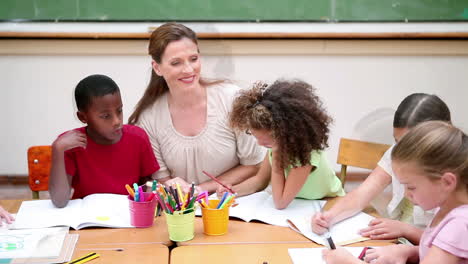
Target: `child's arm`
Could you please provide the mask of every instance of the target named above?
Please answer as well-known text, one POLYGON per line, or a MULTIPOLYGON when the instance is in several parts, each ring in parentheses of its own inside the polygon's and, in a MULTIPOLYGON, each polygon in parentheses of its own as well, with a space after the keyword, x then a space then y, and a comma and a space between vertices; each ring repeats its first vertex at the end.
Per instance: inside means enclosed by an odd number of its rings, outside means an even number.
POLYGON ((375 240, 384 239, 395 239, 400 237, 404 237, 414 244, 419 244, 423 230, 416 227, 410 224, 395 220, 384 218, 378 218, 373 220, 369 223, 369 227, 362 230, 360 232, 361 235, 375 240))
POLYGON ((284 209, 290 204, 302 187, 307 179, 307 178, 314 167, 311 165, 293 168, 290 170, 287 180, 284 174, 284 170, 279 164, 278 158, 279 158, 277 150, 273 149, 272 152, 273 154, 271 170, 271 182, 272 186, 273 198, 275 205, 276 209, 284 209))
POLYGON ((383 169, 379 166, 377 166, 363 183, 357 188, 343 197, 339 198, 335 205, 327 211, 323 213, 317 213, 312 220, 312 229, 315 233, 322 234, 327 231, 329 227, 336 223, 353 215, 365 208, 369 204, 371 200, 384 190, 386 186, 390 184, 393 178, 383 169))
MULTIPOLYGON (((243 196, 258 192, 266 188, 268 185, 270 178, 271 169, 269 161, 267 155, 262 162, 258 171, 256 175, 245 180, 236 185, 232 186, 233 191, 235 191, 238 196, 243 196)), ((217 192, 218 196, 223 194, 227 190, 221 186, 222 187, 218 187, 217 192)), ((228 183, 228 187, 230 187, 229 185, 228 183)))
MULTIPOLYGON (((230 169, 217 177, 220 181, 226 184, 234 185, 239 184, 250 178, 255 177, 259 170, 260 164, 255 165, 239 165, 235 167, 230 169)), ((210 180, 203 183, 199 184, 199 186, 202 190, 210 192, 215 192, 219 186, 219 184, 212 180, 210 180)))
MULTIPOLYGON (((260 165, 239 165, 227 171, 221 175, 217 176, 217 180, 218 179, 225 184, 230 186, 242 183, 246 180, 255 177, 255 174, 258 172, 260 165)), ((192 185, 182 178, 178 177, 173 178, 171 177, 167 177, 157 180, 167 186, 178 183, 183 190, 189 190, 192 185)), ((210 192, 211 193, 217 191, 219 187, 218 183, 212 180, 207 181, 202 183, 197 186, 197 189, 210 192)))
POLYGON ((72 176, 67 174, 66 173, 64 151, 77 147, 86 147, 86 135, 80 132, 72 130, 66 133, 56 139, 52 145, 52 161, 49 180, 49 192, 54 205, 61 208, 66 206, 70 198, 72 176))
POLYGON ((437 264, 441 263, 448 264, 455 264, 460 263, 460 258, 434 245, 432 245, 429 250, 427 254, 421 262, 420 260, 420 264, 437 264))

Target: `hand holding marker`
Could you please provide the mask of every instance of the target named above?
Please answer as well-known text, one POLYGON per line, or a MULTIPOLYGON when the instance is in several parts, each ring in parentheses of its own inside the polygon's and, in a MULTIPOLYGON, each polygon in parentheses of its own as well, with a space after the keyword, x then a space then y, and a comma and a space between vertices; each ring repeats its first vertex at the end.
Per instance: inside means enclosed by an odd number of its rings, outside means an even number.
MULTIPOLYGON (((328 231, 322 235, 326 240, 329 246, 329 249, 333 249, 332 250, 336 249, 336 247, 329 231, 328 231)), ((316 208, 317 212, 322 212, 322 207, 321 209, 319 202, 313 204, 317 207, 316 208)))

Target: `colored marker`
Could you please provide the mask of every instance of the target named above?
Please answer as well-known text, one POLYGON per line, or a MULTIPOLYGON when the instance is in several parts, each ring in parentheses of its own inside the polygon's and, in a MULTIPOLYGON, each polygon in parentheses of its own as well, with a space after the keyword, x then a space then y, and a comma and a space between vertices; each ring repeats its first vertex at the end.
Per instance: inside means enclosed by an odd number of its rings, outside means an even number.
POLYGON ((126 183, 125 187, 127 190, 127 191, 132 198, 136 195, 135 194, 132 188, 127 184, 126 183))
POLYGON ((144 202, 145 200, 144 193, 141 186, 139 186, 138 189, 140 194, 139 199, 140 202, 144 202))
POLYGON ((157 183, 157 181, 155 180, 153 180, 152 187, 152 192, 156 191, 157 183))
POLYGON ((154 192, 150 193, 150 194, 146 200, 149 201, 153 201, 151 200, 155 197, 155 193, 154 192))
POLYGON ((371 248, 369 247, 364 247, 358 258, 358 259, 363 260, 364 260, 366 253, 367 250, 371 248))
POLYGON ((179 199, 181 204, 183 205, 185 202, 183 194, 181 190, 181 188, 179 184, 177 182, 176 184, 176 188, 179 199))
POLYGON ((220 208, 222 204, 225 200, 228 194, 228 192, 225 192, 222 197, 222 198, 219 202, 216 208, 216 209, 220 209, 220 208))
POLYGON ((232 195, 228 197, 223 203, 220 207, 220 209, 222 209, 227 205, 228 205, 231 200, 233 199, 234 195, 232 195))

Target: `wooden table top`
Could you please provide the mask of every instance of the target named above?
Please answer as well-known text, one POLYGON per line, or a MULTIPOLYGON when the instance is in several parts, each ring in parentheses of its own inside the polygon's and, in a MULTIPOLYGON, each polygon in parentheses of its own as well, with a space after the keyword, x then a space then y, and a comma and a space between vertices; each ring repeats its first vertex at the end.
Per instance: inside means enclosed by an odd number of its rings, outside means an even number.
MULTIPOLYGON (((89 228, 78 230, 70 230, 70 233, 77 233, 80 235, 79 242, 87 244, 109 244, 109 245, 118 243, 122 244, 137 243, 159 243, 168 246, 174 245, 173 243, 169 238, 166 222, 164 217, 156 217, 153 226, 148 228, 89 228)), ((12 213, 16 213, 19 209, 20 205, 23 200, 2 200, 0 203, 6 210, 12 213)))
POLYGON ((203 231, 203 222, 201 217, 195 217, 195 236, 193 240, 182 242, 177 242, 178 246, 195 245, 218 244, 237 244, 260 243, 314 243, 300 234, 287 227, 282 227, 256 222, 245 222, 241 220, 230 219, 228 226, 228 231, 226 234, 219 236, 215 236, 205 235, 203 231))
MULTIPOLYGON (((307 248, 320 247, 316 244, 312 243, 287 243, 283 244, 260 244, 250 245, 246 244, 228 245, 202 245, 180 246, 171 251, 170 264, 180 264, 185 263, 196 264, 219 263, 227 264, 244 263, 252 263, 261 264, 265 262, 269 264, 283 264, 292 263, 288 253, 288 248, 307 248)), ((389 245, 389 241, 368 241, 355 244, 354 246, 380 246, 389 245)))
POLYGON ((110 246, 106 245, 98 245, 96 244, 90 245, 79 242, 75 248, 72 260, 76 259, 93 252, 100 254, 100 257, 89 262, 90 264, 105 263, 137 263, 141 264, 160 263, 169 263, 169 249, 165 245, 159 244, 115 244, 110 246))
MULTIPOLYGON (((241 220, 230 219, 227 234, 219 236, 208 236, 203 233, 203 223, 201 217, 195 217, 195 235, 194 239, 184 242, 179 242, 176 244, 180 246, 197 245, 236 244, 276 244, 280 243, 295 244, 303 243, 317 246, 317 244, 287 227, 275 226, 257 222, 245 222, 241 220)), ((174 243, 169 239, 166 220, 164 216, 155 218, 153 227, 147 228, 135 228, 125 229, 103 228, 89 228, 76 231, 73 230, 69 233, 76 233, 80 234, 80 243, 89 244, 104 244, 108 245, 119 244, 159 243, 170 246, 174 243)), ((17 212, 21 204, 22 200, 3 200, 0 204, 7 210, 13 213, 17 212)), ((327 204, 327 208, 338 199, 332 199, 327 204)))

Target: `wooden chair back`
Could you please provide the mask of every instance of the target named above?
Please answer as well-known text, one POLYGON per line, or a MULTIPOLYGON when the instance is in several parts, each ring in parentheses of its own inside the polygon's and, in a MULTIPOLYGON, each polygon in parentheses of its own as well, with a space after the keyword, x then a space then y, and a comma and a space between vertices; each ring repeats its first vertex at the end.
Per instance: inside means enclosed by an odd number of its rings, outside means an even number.
POLYGON ((29 186, 32 192, 33 199, 39 199, 39 191, 47 191, 48 189, 49 178, 51 163, 52 154, 52 150, 50 145, 46 146, 33 146, 28 149, 27 154, 28 160, 29 182, 29 186))
POLYGON ((369 169, 374 169, 377 165, 378 162, 386 151, 389 149, 390 145, 356 140, 351 139, 341 138, 340 143, 337 161, 338 164, 341 164, 341 172, 340 179, 344 187, 346 180, 347 167, 350 166, 369 169))

